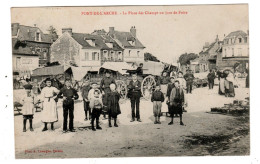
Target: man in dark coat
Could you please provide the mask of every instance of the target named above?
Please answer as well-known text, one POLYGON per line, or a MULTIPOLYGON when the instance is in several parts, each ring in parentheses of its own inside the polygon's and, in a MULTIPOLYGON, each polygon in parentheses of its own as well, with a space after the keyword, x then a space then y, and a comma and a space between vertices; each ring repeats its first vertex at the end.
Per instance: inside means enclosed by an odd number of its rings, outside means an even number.
POLYGON ((210 72, 207 76, 208 79, 209 89, 213 89, 214 85, 214 81, 216 76, 215 77, 215 73, 214 70, 210 70, 210 72))
MULTIPOLYGON (((100 87, 103 93, 103 106, 104 104, 103 110, 106 111, 107 111, 108 99, 108 93, 112 92, 111 91, 110 88, 110 84, 116 84, 114 79, 115 78, 111 77, 111 71, 109 70, 107 70, 105 74, 105 77, 101 80, 100 87)), ((106 116, 104 112, 103 114, 104 116, 104 120, 106 117, 106 116)))
POLYGON ((128 87, 130 93, 129 95, 131 96, 129 96, 131 103, 132 114, 132 118, 130 122, 136 121, 135 120, 136 117, 137 121, 141 122, 139 108, 140 104, 141 90, 141 83, 138 79, 137 81, 137 74, 135 73, 132 74, 132 79, 129 84, 128 87), (136 108, 136 113, 135 111, 136 108))
POLYGON ((63 98, 63 115, 64 119, 63 124, 63 131, 64 133, 67 132, 67 126, 68 114, 69 116, 69 129, 71 132, 75 132, 74 125, 73 127, 74 113, 74 100, 77 100, 79 96, 78 95, 76 90, 72 88, 71 83, 72 82, 68 79, 65 80, 65 85, 60 91, 60 92, 57 97, 59 98, 63 98))
POLYGON ((189 71, 184 75, 184 79, 186 80, 187 93, 192 93, 192 87, 194 78, 195 78, 191 70, 187 70, 189 71))

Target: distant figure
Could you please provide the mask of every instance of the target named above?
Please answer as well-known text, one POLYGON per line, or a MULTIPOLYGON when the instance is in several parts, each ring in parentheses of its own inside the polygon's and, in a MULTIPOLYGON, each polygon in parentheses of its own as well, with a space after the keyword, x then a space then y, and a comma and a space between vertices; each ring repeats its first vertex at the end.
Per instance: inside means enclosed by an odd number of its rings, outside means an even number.
POLYGON ((187 93, 192 93, 192 87, 194 78, 195 78, 191 70, 187 70, 189 71, 184 75, 184 79, 186 80, 187 93))
POLYGON ((214 86, 215 74, 214 70, 211 69, 209 74, 207 75, 209 87, 209 89, 213 89, 214 86))
POLYGON ((31 84, 31 80, 28 78, 26 78, 25 81, 26 82, 24 86, 22 87, 27 88, 32 88, 34 86, 31 84))
POLYGON ((143 63, 140 63, 139 66, 138 66, 136 71, 137 75, 138 75, 142 76, 143 74, 143 63))
POLYGON ((227 76, 225 82, 225 96, 228 97, 233 97, 235 96, 234 85, 234 76, 232 72, 228 70, 226 72, 227 76))
POLYGON ((173 123, 174 114, 178 114, 180 117, 180 125, 184 125, 184 123, 182 121, 182 116, 183 112, 182 108, 184 104, 184 93, 183 89, 179 86, 179 82, 177 79, 174 84, 175 84, 175 87, 172 89, 170 97, 170 110, 171 122, 167 125, 172 125, 173 123))
POLYGON ((225 95, 225 83, 224 85, 225 81, 226 76, 227 77, 226 73, 222 70, 218 71, 217 73, 219 81, 219 93, 218 91, 219 95, 225 95))
POLYGON ((164 94, 160 91, 160 87, 161 86, 157 85, 154 92, 152 94, 151 100, 153 103, 153 111, 155 119, 154 124, 161 124, 160 119, 161 114, 162 102, 164 102, 164 94))
POLYGON ((167 86, 170 81, 170 77, 167 76, 167 72, 163 72, 162 77, 160 77, 159 84, 162 92, 166 95, 167 90, 167 86))
POLYGON ((246 77, 246 88, 249 88, 249 69, 246 69, 247 76, 246 77))
POLYGON ((122 113, 121 112, 119 103, 120 95, 117 91, 116 89, 116 85, 114 84, 110 84, 110 87, 111 91, 112 92, 108 93, 108 107, 109 123, 109 127, 112 127, 111 120, 112 117, 114 120, 114 126, 117 127, 118 127, 117 120, 117 116, 122 113))

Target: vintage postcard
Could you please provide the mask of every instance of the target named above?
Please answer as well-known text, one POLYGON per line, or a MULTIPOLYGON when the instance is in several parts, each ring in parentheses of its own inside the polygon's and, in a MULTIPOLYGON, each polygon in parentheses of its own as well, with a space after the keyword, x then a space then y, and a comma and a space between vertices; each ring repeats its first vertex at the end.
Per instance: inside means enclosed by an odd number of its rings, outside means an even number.
POLYGON ((57 158, 139 157, 178 156, 250 156, 250 130, 249 61, 249 31, 248 4, 225 5, 132 6, 76 7, 17 7, 11 8, 11 28, 13 75, 15 147, 15 155, 17 159, 57 158))

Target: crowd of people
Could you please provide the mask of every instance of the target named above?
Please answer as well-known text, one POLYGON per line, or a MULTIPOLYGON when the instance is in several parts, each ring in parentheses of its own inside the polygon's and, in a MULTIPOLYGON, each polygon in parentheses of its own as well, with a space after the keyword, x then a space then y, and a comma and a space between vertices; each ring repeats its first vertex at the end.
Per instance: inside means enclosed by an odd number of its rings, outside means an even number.
MULTIPOLYGON (((26 94, 22 99, 23 127, 23 131, 26 132, 26 123, 29 118, 30 125, 30 131, 33 131, 34 104, 41 102, 43 104, 42 108, 41 119, 44 125, 43 131, 48 131, 48 124, 50 124, 50 129, 54 131, 54 123, 58 121, 57 103, 59 99, 62 99, 63 115, 63 132, 75 132, 74 123, 74 101, 78 99, 79 97, 77 90, 73 87, 70 79, 66 79, 64 86, 56 79, 47 78, 45 81, 46 85, 41 91, 40 98, 37 98, 32 90, 33 87, 27 79, 27 83, 24 87, 26 94)), ((117 116, 121 113, 119 101, 120 95, 116 89, 116 84, 115 79, 111 76, 111 72, 109 70, 105 72, 105 76, 101 81, 99 86, 94 82, 90 83, 88 79, 84 80, 81 90, 81 94, 83 101, 83 105, 85 113, 85 121, 91 120, 91 129, 94 131, 102 129, 99 122, 100 115, 103 115, 104 119, 107 119, 105 115, 108 115, 108 126, 112 128, 112 119, 114 122, 114 127, 118 127, 117 120, 117 116)), ((161 124, 160 119, 162 112, 163 101, 166 105, 172 121, 167 124, 171 126, 174 122, 174 117, 179 115, 180 121, 180 125, 184 125, 182 118, 183 110, 184 112, 187 105, 186 95, 192 93, 192 89, 194 78, 195 78, 191 70, 188 70, 184 76, 182 72, 176 72, 169 75, 167 72, 163 72, 156 84, 155 90, 151 93, 151 101, 153 104, 154 124, 161 124)), ((235 97, 234 86, 234 76, 231 71, 225 70, 216 72, 212 69, 207 77, 208 79, 209 89, 213 89, 215 77, 219 79, 219 94, 231 97, 235 97)), ((141 88, 141 83, 137 78, 137 73, 132 73, 132 78, 128 85, 128 98, 130 99, 131 107, 131 122, 137 121, 142 122, 140 114, 140 98, 142 97, 141 88)))

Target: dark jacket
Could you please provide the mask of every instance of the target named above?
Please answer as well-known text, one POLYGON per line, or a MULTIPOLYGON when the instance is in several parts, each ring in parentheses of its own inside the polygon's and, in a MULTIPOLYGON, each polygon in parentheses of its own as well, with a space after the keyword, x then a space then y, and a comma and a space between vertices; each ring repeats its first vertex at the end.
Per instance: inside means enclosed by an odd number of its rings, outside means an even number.
POLYGON ((70 88, 69 90, 66 86, 62 88, 59 93, 57 97, 60 98, 66 97, 67 99, 63 101, 63 105, 69 105, 74 103, 74 100, 77 100, 79 97, 77 91, 71 87, 70 88))
POLYGON ((141 82, 137 80, 134 84, 134 82, 132 79, 129 83, 128 88, 128 97, 131 98, 132 98, 133 95, 141 97, 141 82))
POLYGON ((194 78, 195 78, 193 74, 192 73, 188 73, 184 75, 184 79, 185 79, 187 83, 193 83, 194 78))
POLYGON ((164 94, 159 90, 155 90, 152 94, 151 100, 152 102, 155 101, 159 101, 164 102, 164 94))
POLYGON ((88 99, 88 94, 90 89, 91 89, 90 85, 86 85, 88 86, 83 86, 82 89, 82 98, 84 99, 88 99))
POLYGON ((207 75, 208 81, 211 81, 209 82, 214 81, 215 77, 215 73, 213 72, 212 72, 207 75))
POLYGON ((172 89, 175 87, 174 83, 169 83, 167 87, 167 91, 166 96, 169 98, 171 94, 172 89))
POLYGON ((115 84, 116 84, 114 78, 111 77, 107 78, 109 77, 105 77, 101 80, 100 87, 100 88, 106 92, 108 89, 110 92, 110 84, 114 83, 115 84))

